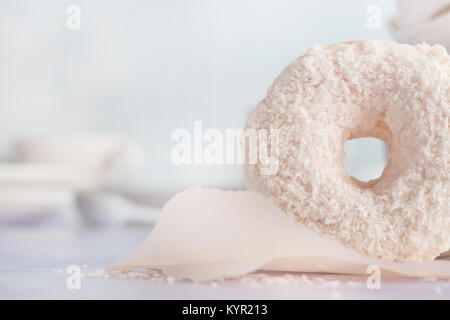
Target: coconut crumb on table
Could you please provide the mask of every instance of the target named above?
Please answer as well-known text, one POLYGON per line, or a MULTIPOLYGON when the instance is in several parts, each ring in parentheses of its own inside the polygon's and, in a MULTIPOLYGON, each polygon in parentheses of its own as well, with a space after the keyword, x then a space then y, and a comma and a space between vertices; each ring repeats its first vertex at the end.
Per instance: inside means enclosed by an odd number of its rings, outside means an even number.
POLYGON ((156 270, 150 270, 152 269, 137 271, 107 271, 103 269, 98 269, 93 272, 83 273, 82 276, 83 278, 87 278, 120 279, 143 279, 156 280, 154 279, 168 280, 168 278, 163 277, 162 273, 156 270))
MULTIPOLYGON (((340 288, 344 287, 355 288, 360 288, 366 286, 366 278, 347 275, 321 274, 308 273, 270 272, 258 271, 252 273, 240 276, 230 277, 208 281, 203 283, 213 287, 217 287, 232 284, 237 284, 245 286, 291 286, 295 285, 322 288, 340 288)), ((165 276, 161 271, 154 269, 142 269, 130 271, 107 271, 102 269, 91 272, 81 274, 83 278, 111 279, 128 280, 144 280, 154 282, 164 282, 168 284, 193 282, 189 280, 178 280, 173 277, 165 276)), ((445 282, 441 283, 441 280, 435 277, 429 277, 416 279, 404 278, 388 278, 384 280, 390 282, 399 280, 407 282, 415 281, 422 282, 431 282, 438 283, 444 287, 450 287, 450 282, 445 282)), ((442 287, 436 286, 436 295, 438 291, 442 291, 442 287)))
POLYGON ((253 273, 236 278, 238 282, 243 284, 258 285, 303 285, 312 286, 314 285, 322 287, 338 287, 341 281, 333 279, 331 280, 323 276, 308 276, 305 274, 300 274, 288 273, 281 275, 275 275, 264 273, 253 273))
MULTIPOLYGON (((205 282, 215 287, 225 283, 238 283, 244 285, 256 286, 257 285, 301 285, 325 287, 338 287, 342 282, 328 275, 322 275, 294 273, 255 272, 246 275, 233 277, 227 277, 224 279, 205 282)), ((162 271, 150 269, 127 271, 105 271, 103 268, 92 272, 84 273, 82 274, 83 278, 112 279, 142 279, 152 281, 164 281, 170 284, 176 282, 185 282, 188 280, 178 280, 172 277, 163 275, 162 271)), ((347 284, 354 286, 360 285, 360 282, 348 281, 347 284)))

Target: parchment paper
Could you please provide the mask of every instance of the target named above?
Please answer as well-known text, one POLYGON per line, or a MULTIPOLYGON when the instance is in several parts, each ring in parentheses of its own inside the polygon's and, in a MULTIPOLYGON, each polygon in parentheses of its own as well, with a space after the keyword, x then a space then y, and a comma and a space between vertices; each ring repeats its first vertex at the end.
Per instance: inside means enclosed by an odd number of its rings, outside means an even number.
POLYGON ((370 258, 354 251, 327 237, 321 236, 288 217, 268 199, 259 193, 248 191, 226 191, 194 187, 175 196, 164 206, 160 219, 152 232, 135 251, 119 262, 106 268, 108 270, 130 270, 138 268, 159 268, 165 275, 180 279, 190 279, 196 281, 203 281, 241 275, 257 270, 269 270, 299 272, 316 272, 358 274, 365 274, 369 265, 378 265, 384 274, 394 274, 409 277, 433 277, 450 279, 450 261, 442 260, 401 263, 370 258))

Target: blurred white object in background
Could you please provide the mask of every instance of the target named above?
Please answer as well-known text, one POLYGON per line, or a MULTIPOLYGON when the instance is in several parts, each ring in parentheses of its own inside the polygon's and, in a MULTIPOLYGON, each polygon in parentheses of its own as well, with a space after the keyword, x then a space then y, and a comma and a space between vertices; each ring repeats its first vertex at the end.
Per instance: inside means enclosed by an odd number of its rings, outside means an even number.
POLYGON ((441 44, 450 50, 450 0, 397 0, 398 11, 397 16, 392 19, 391 24, 392 31, 396 39, 400 42, 415 44, 425 42, 431 45, 436 44, 441 44))
POLYGON ((91 186, 86 185, 85 188, 112 187, 116 187, 123 182, 126 177, 133 174, 133 170, 139 169, 143 162, 142 150, 137 144, 117 135, 94 135, 84 134, 70 136, 32 137, 19 139, 14 145, 13 156, 13 160, 22 163, 44 164, 61 166, 69 170, 77 170, 80 175, 88 175, 91 179, 91 186))
POLYGON ((114 135, 89 135, 85 134, 74 136, 42 137, 33 137, 20 139, 14 144, 13 151, 12 163, 0 163, 0 221, 24 221, 33 220, 38 216, 42 217, 42 213, 53 214, 73 207, 76 194, 80 192, 93 193, 105 190, 120 190, 131 175, 136 174, 143 162, 141 149, 139 145, 120 136, 114 135))
POLYGON ((71 201, 74 190, 84 190, 95 189, 100 186, 100 182, 96 176, 90 175, 79 168, 74 167, 72 168, 59 165, 47 164, 38 164, 2 163, 0 166, 0 211, 10 210, 51 209, 58 208, 65 205, 71 201))

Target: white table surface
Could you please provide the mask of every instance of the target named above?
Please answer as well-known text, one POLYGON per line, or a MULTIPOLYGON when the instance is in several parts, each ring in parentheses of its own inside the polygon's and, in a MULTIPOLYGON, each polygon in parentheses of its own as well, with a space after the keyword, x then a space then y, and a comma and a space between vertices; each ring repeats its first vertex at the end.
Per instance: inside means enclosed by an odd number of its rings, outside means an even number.
POLYGON ((153 227, 129 228, 76 228, 65 226, 0 226, 0 299, 181 299, 401 299, 450 299, 450 281, 424 281, 397 279, 382 279, 381 290, 368 290, 365 277, 335 275, 331 276, 340 281, 338 287, 300 284, 254 285, 244 284, 234 281, 222 282, 215 286, 207 283, 152 281, 145 279, 120 279, 82 278, 80 290, 69 290, 66 285, 67 276, 66 269, 69 265, 79 265, 83 272, 92 272, 118 260, 133 250, 147 235, 153 227))

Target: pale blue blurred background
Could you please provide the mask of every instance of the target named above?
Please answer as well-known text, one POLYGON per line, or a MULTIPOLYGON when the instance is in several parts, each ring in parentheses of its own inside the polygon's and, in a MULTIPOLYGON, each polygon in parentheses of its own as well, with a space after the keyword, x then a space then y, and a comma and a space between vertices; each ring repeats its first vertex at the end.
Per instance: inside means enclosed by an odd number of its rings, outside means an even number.
POLYGON ((392 39, 386 23, 395 12, 395 2, 391 0, 331 0, 309 1, 287 0, 274 1, 262 0, 227 1, 207 0, 160 0, 144 1, 82 0, 72 1, 50 0, 1 0, 0 5, 0 154, 3 159, 8 159, 14 138, 32 135, 60 135, 66 133, 88 132, 119 133, 140 143, 144 146, 145 159, 143 168, 126 181, 127 188, 139 190, 172 193, 195 184, 235 189, 245 187, 240 165, 216 166, 176 166, 170 162, 171 132, 177 128, 191 129, 193 120, 202 120, 205 128, 238 128, 243 126, 247 113, 262 98, 275 77, 293 59, 315 44, 328 44, 357 39, 392 39), (66 26, 67 8, 71 3, 81 8, 81 30, 69 30, 66 26), (374 5, 380 8, 381 29, 367 27, 368 8, 374 5))
MULTIPOLYGON (((399 12, 394 0, 142 0, 0 0, 0 298, 56 298, 60 299, 95 298, 243 298, 335 298, 332 291, 299 286, 298 290, 237 289, 162 282, 83 280, 82 291, 70 291, 66 286, 66 267, 77 264, 85 273, 101 269, 130 253, 151 231, 161 212, 160 206, 175 193, 197 184, 228 189, 245 189, 242 165, 175 165, 171 162, 172 132, 181 127, 192 131, 193 121, 201 120, 205 129, 242 128, 249 110, 262 99, 273 80, 287 64, 315 44, 327 44, 360 39, 394 39, 388 26, 393 16, 402 15, 393 34, 399 42, 449 41, 450 12, 438 11, 449 4, 450 0, 399 0, 399 12), (67 10, 71 4, 81 9, 81 29, 67 29, 67 10)), ((358 140, 346 141, 345 165, 349 173, 365 180, 376 178, 382 171, 387 158, 386 147, 379 141, 368 138, 364 143, 358 140)), ((383 283, 383 289, 377 297, 445 297, 431 283, 413 287, 383 283)), ((372 298, 362 281, 361 291, 349 286, 347 291, 341 288, 342 298, 372 298)))

